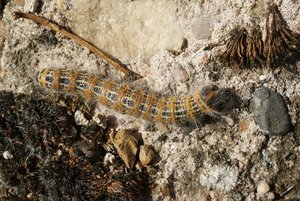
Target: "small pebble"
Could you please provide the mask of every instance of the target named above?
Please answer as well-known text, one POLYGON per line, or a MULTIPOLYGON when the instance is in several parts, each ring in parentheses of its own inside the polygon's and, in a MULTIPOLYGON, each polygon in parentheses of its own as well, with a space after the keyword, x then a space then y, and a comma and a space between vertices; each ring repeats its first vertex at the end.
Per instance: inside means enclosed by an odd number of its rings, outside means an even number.
POLYGON ((108 153, 105 154, 104 158, 103 162, 104 160, 103 164, 104 162, 104 165, 109 165, 114 163, 115 159, 115 155, 113 155, 113 154, 108 152, 108 153))
POLYGON ((201 17, 194 19, 194 20, 191 25, 191 31, 196 39, 202 39, 209 38, 211 35, 214 29, 214 24, 212 18, 206 17, 201 17))
POLYGON ((7 160, 9 159, 13 159, 13 155, 8 151, 4 151, 6 152, 3 152, 3 158, 7 160))
POLYGON ((275 136, 287 134, 291 129, 291 123, 290 118, 287 107, 284 101, 282 96, 278 93, 271 90, 265 87, 261 87, 254 92, 254 95, 250 102, 250 110, 254 115, 255 122, 258 124, 261 129, 271 136, 275 136))
POLYGON ((142 165, 145 166, 149 165, 154 159, 155 157, 155 153, 151 146, 149 145, 142 145, 140 148, 139 159, 142 165))
POLYGON ((113 144, 117 151, 119 156, 121 157, 125 164, 127 168, 132 169, 134 166, 136 161, 136 157, 138 149, 138 141, 134 136, 130 134, 130 130, 119 130, 114 137, 113 142, 113 144))
POLYGON ((75 121, 77 125, 82 125, 80 126, 87 125, 88 125, 89 121, 85 118, 83 113, 79 110, 77 110, 74 115, 75 121))
POLYGON ((273 192, 269 192, 267 195, 267 199, 270 200, 274 200, 275 198, 275 194, 273 192))
POLYGON ((270 186, 264 181, 260 182, 257 186, 257 195, 260 197, 262 197, 266 195, 270 190, 270 186))
POLYGON ((265 75, 260 75, 259 78, 260 81, 263 81, 267 79, 267 76, 265 75))
POLYGON ((174 78, 174 80, 178 81, 183 82, 183 83, 188 81, 189 80, 189 76, 187 72, 183 67, 182 69, 182 66, 178 64, 179 65, 175 65, 173 68, 172 74, 174 78))
POLYGON ((26 197, 29 199, 32 199, 33 197, 33 193, 29 193, 29 195, 28 193, 26 197))

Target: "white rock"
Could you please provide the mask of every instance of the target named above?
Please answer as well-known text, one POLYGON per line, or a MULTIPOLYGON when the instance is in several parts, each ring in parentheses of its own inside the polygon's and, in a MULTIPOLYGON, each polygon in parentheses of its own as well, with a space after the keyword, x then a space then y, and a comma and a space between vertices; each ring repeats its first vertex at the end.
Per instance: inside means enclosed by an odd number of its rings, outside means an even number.
POLYGON ((90 122, 84 117, 84 114, 79 110, 77 110, 74 115, 76 124, 79 125, 86 125, 90 122))
POLYGON ((270 187, 267 182, 263 181, 261 181, 257 186, 257 193, 258 197, 262 197, 266 195, 269 191, 270 189, 270 187))
POLYGON ((3 151, 3 158, 7 160, 10 159, 14 158, 13 157, 13 156, 9 151, 5 151, 4 153, 3 151))
POLYGON ((112 155, 114 154, 107 152, 109 153, 106 153, 105 157, 104 155, 104 165, 108 165, 113 164, 115 159, 115 155, 112 155))
POLYGON ((267 80, 268 77, 265 75, 260 75, 259 78, 260 82, 261 81, 267 80))

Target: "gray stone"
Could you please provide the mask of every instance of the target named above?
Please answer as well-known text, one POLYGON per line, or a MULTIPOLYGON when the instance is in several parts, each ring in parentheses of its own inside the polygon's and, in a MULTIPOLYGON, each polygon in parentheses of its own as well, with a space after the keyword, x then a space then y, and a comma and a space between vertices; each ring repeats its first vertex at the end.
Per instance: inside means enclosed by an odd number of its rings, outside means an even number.
POLYGON ((271 90, 265 87, 261 87, 254 92, 254 95, 250 102, 250 110, 254 115, 255 120, 259 127, 263 130, 270 135, 283 135, 288 133, 291 129, 291 123, 290 118, 287 107, 284 101, 282 96, 278 93, 271 90))

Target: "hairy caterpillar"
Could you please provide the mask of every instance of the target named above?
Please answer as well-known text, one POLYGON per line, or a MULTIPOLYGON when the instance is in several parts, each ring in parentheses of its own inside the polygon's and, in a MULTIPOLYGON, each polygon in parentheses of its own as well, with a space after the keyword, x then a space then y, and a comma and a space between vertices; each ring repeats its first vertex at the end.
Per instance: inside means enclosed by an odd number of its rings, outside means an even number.
POLYGON ((45 68, 39 71, 36 75, 37 83, 44 88, 63 93, 80 95, 89 100, 94 100, 107 107, 124 114, 142 118, 149 121, 154 121, 164 123, 179 123, 196 119, 200 114, 207 114, 213 116, 232 108, 231 97, 232 99, 232 91, 229 89, 219 89, 213 85, 207 86, 202 89, 200 93, 195 93, 193 96, 189 95, 181 98, 173 97, 160 97, 142 90, 137 91, 133 89, 127 84, 120 85, 111 80, 101 80, 95 75, 91 75, 84 72, 45 68))

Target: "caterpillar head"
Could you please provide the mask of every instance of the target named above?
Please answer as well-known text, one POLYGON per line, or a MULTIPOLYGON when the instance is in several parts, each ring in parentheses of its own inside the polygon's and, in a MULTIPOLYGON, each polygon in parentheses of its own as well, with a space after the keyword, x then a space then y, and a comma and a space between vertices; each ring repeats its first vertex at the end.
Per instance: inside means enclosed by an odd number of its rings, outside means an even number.
POLYGON ((210 109, 218 113, 224 113, 232 109, 240 106, 241 101, 240 99, 235 93, 232 89, 226 88, 219 89, 217 86, 213 85, 208 85, 210 86, 206 86, 202 89, 200 94, 202 99, 210 109))

